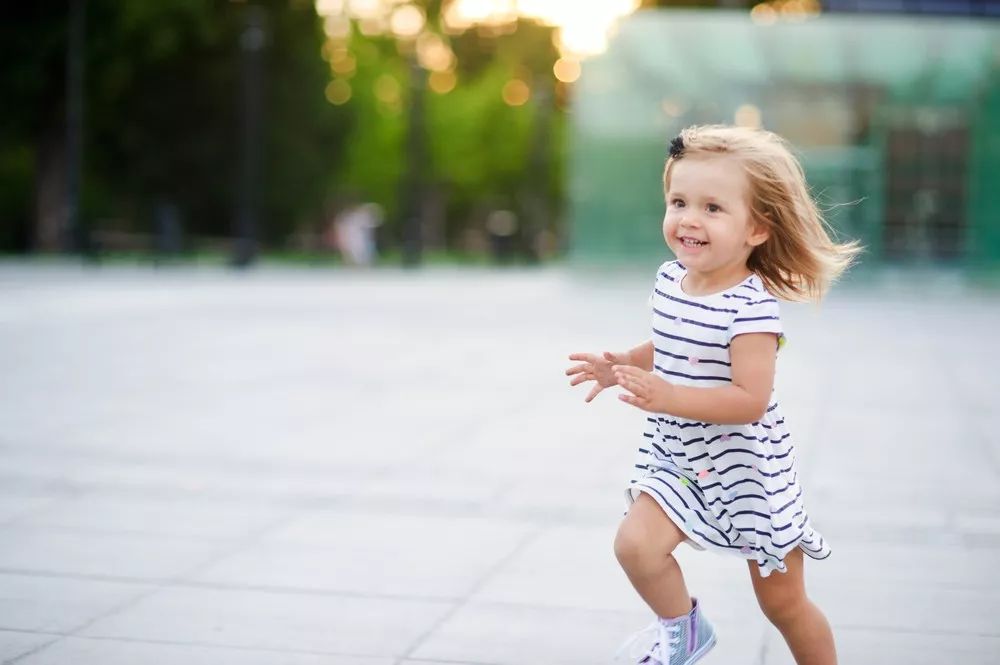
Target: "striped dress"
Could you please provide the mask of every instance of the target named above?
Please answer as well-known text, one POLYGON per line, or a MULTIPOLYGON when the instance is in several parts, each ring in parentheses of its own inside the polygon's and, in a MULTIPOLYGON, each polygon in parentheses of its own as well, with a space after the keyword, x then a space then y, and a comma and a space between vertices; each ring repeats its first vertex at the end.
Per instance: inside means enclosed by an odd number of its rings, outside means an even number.
MULTIPOLYGON (((784 557, 797 546, 813 559, 825 559, 831 551, 821 535, 813 529, 803 504, 803 497, 796 470, 794 448, 774 393, 762 419, 746 425, 721 425, 677 417, 666 413, 649 415, 634 474, 626 493, 629 506, 642 491, 651 496, 684 532, 694 547, 719 551, 756 561, 761 575, 785 571, 784 557)), ((680 288, 685 268, 675 260, 660 266, 651 300, 655 374, 674 384, 711 388, 731 383, 730 342, 738 334, 767 332, 779 335, 779 348, 783 340, 778 303, 765 289, 756 274, 726 291, 704 296, 688 296, 680 288)))

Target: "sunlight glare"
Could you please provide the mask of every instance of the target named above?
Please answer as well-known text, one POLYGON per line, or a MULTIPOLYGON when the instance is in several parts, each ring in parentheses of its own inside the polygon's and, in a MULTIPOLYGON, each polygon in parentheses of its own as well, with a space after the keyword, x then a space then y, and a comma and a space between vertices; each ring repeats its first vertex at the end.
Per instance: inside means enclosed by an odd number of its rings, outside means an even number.
MULTIPOLYGON (((555 41, 562 55, 578 58, 598 54, 606 50, 609 35, 619 20, 639 8, 642 0, 602 0, 598 2, 582 2, 578 0, 453 0, 445 9, 444 20, 447 31, 463 31, 475 25, 504 25, 512 22, 519 16, 536 19, 557 29, 558 37, 555 41)), ((416 36, 411 33, 417 22, 412 20, 414 5, 401 5, 400 0, 316 0, 316 11, 326 17, 348 15, 362 22, 362 32, 369 35, 383 32, 386 27, 375 22, 387 22, 394 9, 398 12, 405 7, 411 8, 398 15, 397 20, 408 36, 416 36)), ((796 0, 804 7, 811 6, 810 0, 796 0)))
MULTIPOLYGON (((603 0, 599 2, 581 2, 577 0, 519 0, 516 4, 517 14, 536 19, 560 29, 559 45, 563 54, 579 56, 593 55, 602 52, 607 46, 608 33, 619 19, 632 13, 641 5, 640 0, 603 0)), ((466 27, 476 23, 509 20, 511 3, 507 0, 456 0, 449 6, 448 19, 453 25, 466 27)))

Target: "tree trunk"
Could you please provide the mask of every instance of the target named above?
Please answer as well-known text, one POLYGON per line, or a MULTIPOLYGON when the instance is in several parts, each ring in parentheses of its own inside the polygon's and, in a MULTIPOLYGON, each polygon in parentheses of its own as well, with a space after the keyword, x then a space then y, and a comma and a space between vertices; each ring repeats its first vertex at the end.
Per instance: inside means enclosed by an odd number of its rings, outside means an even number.
POLYGON ((56 124, 39 138, 36 159, 35 224, 32 246, 33 251, 58 252, 61 248, 66 218, 66 134, 62 124, 56 124))

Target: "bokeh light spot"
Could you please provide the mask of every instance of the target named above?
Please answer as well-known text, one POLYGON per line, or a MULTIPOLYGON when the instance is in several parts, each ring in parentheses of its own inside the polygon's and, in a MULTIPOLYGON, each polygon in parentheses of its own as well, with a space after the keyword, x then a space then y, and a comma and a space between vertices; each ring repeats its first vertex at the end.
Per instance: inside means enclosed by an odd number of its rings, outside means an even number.
POLYGON ((519 79, 511 79, 503 86, 502 95, 504 102, 511 106, 520 106, 526 103, 530 97, 530 89, 526 82, 519 79))

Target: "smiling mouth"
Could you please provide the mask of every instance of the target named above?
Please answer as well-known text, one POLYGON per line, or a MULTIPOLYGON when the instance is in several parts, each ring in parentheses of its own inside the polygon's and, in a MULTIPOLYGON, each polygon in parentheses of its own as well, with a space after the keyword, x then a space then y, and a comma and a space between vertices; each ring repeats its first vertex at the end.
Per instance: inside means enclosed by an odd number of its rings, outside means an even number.
POLYGON ((693 238, 685 237, 680 237, 679 239, 684 246, 689 247, 700 247, 709 244, 709 243, 705 241, 701 241, 693 238))

